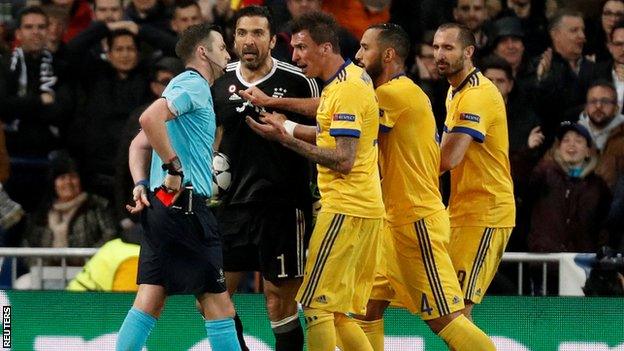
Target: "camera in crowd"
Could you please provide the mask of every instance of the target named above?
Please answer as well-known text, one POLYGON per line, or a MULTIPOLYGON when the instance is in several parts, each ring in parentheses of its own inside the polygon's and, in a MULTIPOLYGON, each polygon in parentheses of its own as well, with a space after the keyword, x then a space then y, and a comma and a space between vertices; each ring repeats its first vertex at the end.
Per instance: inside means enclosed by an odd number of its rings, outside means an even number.
POLYGON ((600 249, 596 255, 596 260, 583 289, 586 296, 624 296, 624 255, 606 246, 600 249))

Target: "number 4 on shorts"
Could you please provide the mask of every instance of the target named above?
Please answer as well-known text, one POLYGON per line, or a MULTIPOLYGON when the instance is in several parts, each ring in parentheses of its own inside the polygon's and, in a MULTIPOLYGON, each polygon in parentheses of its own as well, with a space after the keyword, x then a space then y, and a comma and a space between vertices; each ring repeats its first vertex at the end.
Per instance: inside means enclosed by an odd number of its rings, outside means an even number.
POLYGON ((422 295, 421 302, 421 312, 425 312, 429 315, 431 315, 433 310, 434 309, 430 307, 427 297, 427 295, 423 293, 422 295))

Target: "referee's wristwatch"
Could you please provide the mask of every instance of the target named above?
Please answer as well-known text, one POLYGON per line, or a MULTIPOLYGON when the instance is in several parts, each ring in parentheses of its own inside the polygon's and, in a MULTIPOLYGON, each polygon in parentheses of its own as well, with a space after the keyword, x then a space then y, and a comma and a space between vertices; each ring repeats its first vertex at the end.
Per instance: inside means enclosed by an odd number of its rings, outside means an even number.
POLYGON ((162 169, 168 171, 166 172, 170 175, 183 177, 182 165, 178 157, 174 156, 173 158, 168 161, 170 162, 162 164, 162 169))

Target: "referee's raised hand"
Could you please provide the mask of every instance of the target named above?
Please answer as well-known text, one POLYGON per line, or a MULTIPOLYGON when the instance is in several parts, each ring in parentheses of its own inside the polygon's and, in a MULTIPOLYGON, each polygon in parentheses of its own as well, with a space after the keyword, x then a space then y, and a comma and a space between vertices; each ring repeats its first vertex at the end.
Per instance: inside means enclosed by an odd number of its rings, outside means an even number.
POLYGON ((135 206, 126 205, 126 209, 133 214, 141 212, 144 208, 150 206, 147 196, 147 187, 143 184, 138 184, 134 187, 133 192, 133 199, 135 202, 135 206))

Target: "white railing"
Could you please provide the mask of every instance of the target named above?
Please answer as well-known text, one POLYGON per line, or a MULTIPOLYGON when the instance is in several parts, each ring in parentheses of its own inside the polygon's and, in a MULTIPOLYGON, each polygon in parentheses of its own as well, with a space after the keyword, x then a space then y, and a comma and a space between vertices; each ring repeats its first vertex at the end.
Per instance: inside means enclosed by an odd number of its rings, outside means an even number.
MULTIPOLYGON (((571 268, 570 264, 576 257, 583 256, 585 261, 592 261, 596 256, 592 254, 558 253, 539 254, 514 252, 505 252, 503 258, 504 263, 518 263, 518 295, 522 295, 523 287, 524 263, 542 263, 542 295, 546 294, 548 264, 559 264, 559 295, 582 295, 581 288, 585 278, 579 273, 579 269, 571 268)), ((97 252, 98 248, 18 248, 0 247, 0 261, 9 256, 12 260, 11 282, 14 283, 17 277, 17 258, 37 258, 37 264, 31 270, 35 270, 34 275, 39 281, 33 285, 43 289, 42 281, 44 276, 43 258, 61 258, 61 278, 65 285, 71 277, 67 276, 68 271, 67 258, 89 258, 97 252)))
POLYGON ((586 277, 585 268, 575 263, 578 260, 586 264, 592 263, 595 259, 595 254, 575 253, 547 253, 541 254, 533 253, 511 252, 505 252, 502 261, 508 263, 518 263, 518 295, 522 295, 523 289, 523 283, 524 263, 541 263, 542 269, 542 287, 541 291, 542 295, 547 295, 548 263, 554 263, 558 264, 559 280, 559 295, 570 296, 578 296, 583 295, 582 290, 586 277))
MULTIPOLYGON (((97 252, 98 248, 22 248, 0 247, 0 266, 4 258, 11 257, 12 261, 11 268, 11 283, 14 284, 17 278, 17 258, 36 258, 37 261, 34 270, 34 275, 38 281, 33 284, 33 286, 43 289, 44 270, 43 261, 44 258, 61 258, 61 274, 60 278, 63 284, 62 287, 66 286, 68 281, 72 277, 68 277, 68 271, 67 258, 88 258, 93 256, 97 252)), ((33 270, 31 267, 31 273, 33 270)))

